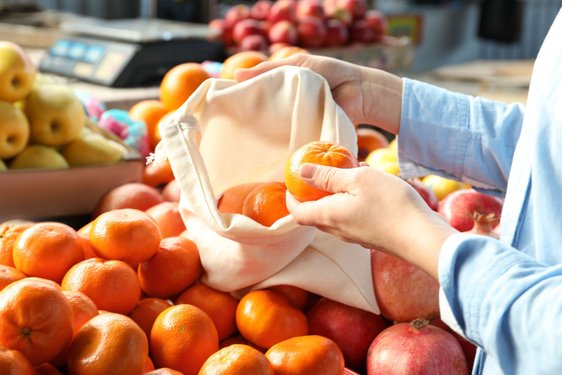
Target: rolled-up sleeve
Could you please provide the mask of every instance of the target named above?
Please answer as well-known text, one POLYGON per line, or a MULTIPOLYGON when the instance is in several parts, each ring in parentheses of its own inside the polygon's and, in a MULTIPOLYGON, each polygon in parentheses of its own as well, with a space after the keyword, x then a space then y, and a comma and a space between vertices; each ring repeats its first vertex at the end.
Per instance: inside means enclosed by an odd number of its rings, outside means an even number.
POLYGON ((441 287, 441 307, 446 313, 442 315, 443 320, 478 345, 486 348, 487 354, 495 359, 506 374, 562 374, 562 346, 559 341, 562 336, 562 326, 559 322, 559 318, 562 314, 562 266, 547 266, 497 240, 482 236, 462 233, 451 236, 443 245, 439 261, 439 279, 441 287))
POLYGON ((524 108, 521 104, 506 104, 454 92, 418 81, 405 78, 404 83, 400 130, 398 137, 400 172, 403 177, 416 177, 434 174, 463 181, 477 188, 501 195, 505 192, 513 155, 521 130, 523 120, 524 108))

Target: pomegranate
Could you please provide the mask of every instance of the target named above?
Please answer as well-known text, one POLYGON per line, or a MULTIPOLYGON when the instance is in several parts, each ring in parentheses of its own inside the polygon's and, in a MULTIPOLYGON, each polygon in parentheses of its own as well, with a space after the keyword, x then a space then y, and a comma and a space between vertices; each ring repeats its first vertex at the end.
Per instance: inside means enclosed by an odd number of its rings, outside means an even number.
POLYGON ((429 325, 427 320, 421 319, 416 319, 409 323, 404 322, 396 324, 386 329, 378 335, 369 348, 367 362, 367 375, 400 375, 404 374, 415 375, 468 375, 468 368, 466 358, 460 345, 453 335, 436 326, 429 325))
POLYGON ((430 324, 434 325, 441 328, 450 333, 458 340, 465 355, 467 362, 469 370, 472 370, 476 355, 477 348, 474 344, 463 337, 454 331, 439 318, 435 318, 430 321, 430 324))
POLYGON ((325 298, 320 298, 310 309, 307 315, 309 326, 309 334, 314 334, 323 336, 332 339, 340 348, 344 356, 346 366, 354 370, 363 371, 365 367, 367 352, 369 346, 376 336, 391 324, 391 323, 381 316, 325 298))
POLYGON ((371 252, 371 263, 373 284, 377 301, 382 315, 388 319, 398 322, 407 322, 419 317, 430 319, 439 315, 439 307, 438 296, 439 286, 438 281, 421 269, 400 258, 390 255, 378 250, 374 249, 371 252))
POLYGON ((502 202, 498 199, 490 195, 479 192, 473 189, 460 189, 449 194, 439 202, 438 212, 445 217, 451 226, 462 232, 470 231, 474 227, 476 214, 486 216, 489 220, 493 219, 496 226, 501 218, 502 202))
POLYGON ((476 212, 474 215, 474 225, 472 229, 468 231, 470 233, 489 236, 498 239, 499 237, 499 233, 495 231, 495 229, 499 221, 499 219, 492 213, 486 215, 476 212))

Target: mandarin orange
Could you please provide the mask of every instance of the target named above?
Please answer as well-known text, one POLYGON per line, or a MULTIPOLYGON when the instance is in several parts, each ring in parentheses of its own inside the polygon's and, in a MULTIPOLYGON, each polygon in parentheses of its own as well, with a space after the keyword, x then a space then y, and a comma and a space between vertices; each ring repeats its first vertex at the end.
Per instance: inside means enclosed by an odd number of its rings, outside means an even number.
POLYGON ((131 266, 122 261, 116 260, 106 260, 99 258, 91 258, 78 263, 71 268, 62 280, 61 287, 65 290, 74 290, 79 291, 87 295, 95 304, 98 310, 104 310, 117 313, 126 314, 132 311, 140 298, 141 290, 137 275, 131 266))
POLYGON ((250 68, 269 59, 264 53, 257 51, 241 51, 235 53, 227 58, 224 62, 221 70, 220 77, 224 79, 234 79, 234 73, 237 69, 242 68, 250 68))
POLYGON ((15 268, 6 265, 0 264, 0 290, 1 290, 8 285, 18 280, 21 280, 27 276, 15 268))
POLYGON ((149 259, 140 263, 137 271, 140 284, 142 289, 146 295, 154 297, 165 298, 163 299, 174 297, 196 282, 203 273, 203 269, 197 247, 194 242, 184 237, 178 236, 164 238, 160 244, 158 251, 149 259))
POLYGON ((154 322, 160 313, 172 305, 170 301, 154 297, 148 297, 140 299, 132 311, 127 315, 138 324, 148 337, 150 337, 150 332, 154 323, 154 322))
POLYGON ((33 225, 21 232, 13 246, 13 259, 15 267, 28 276, 34 276, 49 279, 56 282, 60 282, 70 267, 84 259, 84 252, 82 244, 76 231, 68 225, 57 222, 40 222, 33 225))
POLYGON ((156 128, 161 118, 170 111, 165 107, 161 101, 153 99, 145 99, 147 100, 142 100, 134 104, 128 111, 129 116, 133 119, 142 121, 146 124, 148 141, 151 149, 153 151, 160 140, 156 128))
POLYGON ((125 315, 108 312, 95 316, 83 325, 72 342, 68 356, 68 368, 70 373, 78 375, 123 374, 142 374, 148 355, 148 340, 141 328, 131 319, 125 315))
POLYGON ((13 256, 12 254, 13 250, 13 245, 17 238, 21 232, 29 227, 34 224, 31 222, 18 222, 16 223, 3 223, 0 227, 0 264, 9 266, 14 267, 13 256))
POLYGON ((248 193, 244 202, 242 210, 242 214, 265 226, 269 227, 282 218, 290 214, 286 206, 286 192, 287 188, 283 182, 268 182, 260 185, 248 193))
POLYGON ((158 204, 144 211, 151 216, 156 222, 161 232, 163 238, 171 237, 180 235, 186 228, 180 212, 179 202, 170 202, 166 201, 158 204))
POLYGON ((157 367, 168 367, 181 372, 185 375, 197 375, 200 369, 209 356, 218 350, 219 341, 217 332, 212 320, 203 310, 195 306, 187 304, 179 304, 170 307, 159 314, 151 330, 150 343, 152 358, 157 367))
POLYGON ((318 375, 342 375, 344 372, 344 358, 342 352, 335 342, 325 337, 317 335, 306 335, 304 336, 294 337, 283 341, 269 348, 265 355, 273 366, 276 375, 291 375, 295 374, 318 375))
POLYGON ((23 354, 16 350, 8 349, 0 347, 0 374, 9 375, 36 375, 34 367, 30 362, 23 354))
POLYGON ((284 296, 276 292, 269 290, 254 290, 243 296, 238 305, 236 312, 236 321, 238 329, 243 336, 252 343, 260 347, 268 349, 275 344, 292 337, 300 336, 308 334, 308 324, 306 316, 302 311, 292 306, 284 296))
POLYGON ((314 187, 303 180, 300 176, 300 167, 305 163, 311 163, 341 168, 349 168, 358 167, 359 163, 356 157, 346 148, 340 145, 330 142, 318 141, 313 141, 303 145, 290 155, 287 161, 285 169, 285 183, 289 192, 299 201, 309 201, 319 199, 330 194, 330 193, 314 187))
POLYGON ((250 192, 254 189, 262 184, 262 182, 254 182, 250 183, 239 184, 228 188, 218 196, 217 201, 217 208, 220 213, 231 213, 242 214, 245 199, 250 192))
POLYGON ((49 280, 33 277, 28 277, 11 283, 0 292, 0 346, 19 351, 35 366, 52 360, 64 350, 72 338, 72 309, 68 301, 57 284, 49 280))
POLYGON ((175 302, 177 304, 188 304, 196 306, 200 308, 210 317, 214 324, 218 334, 219 340, 222 340, 233 335, 237 331, 236 324, 236 310, 239 301, 229 293, 218 290, 202 283, 197 283, 187 289, 179 295, 175 302))
POLYGON ((187 62, 175 66, 168 71, 163 78, 159 86, 160 94, 160 100, 164 106, 169 111, 174 111, 178 109, 204 81, 211 77, 209 73, 205 69, 202 64, 193 62, 187 62))
POLYGON ((359 161, 364 161, 369 154, 376 149, 388 147, 390 141, 385 137, 383 133, 371 127, 359 127, 356 131, 357 133, 358 157, 357 157, 359 161))
POLYGON ((273 367, 263 353, 250 346, 241 344, 234 344, 223 348, 212 354, 205 362, 200 370, 198 375, 214 375, 218 374, 227 375, 274 375, 273 367))
POLYGON ((143 211, 125 208, 112 210, 99 215, 92 223, 90 231, 90 242, 96 254, 105 259, 121 260, 135 267, 140 263, 150 258, 158 251, 162 235, 157 223, 150 215, 143 211))

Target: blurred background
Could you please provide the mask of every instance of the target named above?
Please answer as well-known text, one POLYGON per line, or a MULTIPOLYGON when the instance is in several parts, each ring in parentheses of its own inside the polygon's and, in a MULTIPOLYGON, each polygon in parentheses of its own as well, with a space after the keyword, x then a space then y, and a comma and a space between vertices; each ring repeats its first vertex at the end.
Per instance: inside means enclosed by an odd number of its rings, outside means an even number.
MULTIPOLYGON (((539 46, 558 10, 562 4, 562 0, 370 0, 370 7, 381 10, 389 17, 391 32, 397 35, 410 35, 416 39, 415 61, 411 68, 415 71, 421 71, 445 65, 476 59, 530 59, 536 56, 539 46)), ((15 13, 40 10, 61 12, 104 19, 114 19, 143 17, 202 23, 206 23, 215 18, 223 16, 228 8, 235 4, 242 3, 251 4, 252 1, 222 0, 21 0, 0 0, 0 20, 8 18, 15 13)), ((26 20, 20 17, 21 23, 39 21, 36 19, 26 20)))

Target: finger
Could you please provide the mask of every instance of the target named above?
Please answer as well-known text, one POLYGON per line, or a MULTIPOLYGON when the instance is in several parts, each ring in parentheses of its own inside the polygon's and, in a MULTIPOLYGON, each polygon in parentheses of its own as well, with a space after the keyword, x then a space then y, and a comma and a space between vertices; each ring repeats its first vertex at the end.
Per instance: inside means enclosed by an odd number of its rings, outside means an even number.
POLYGON ((286 194, 286 206, 289 211, 289 212, 293 212, 295 210, 296 206, 300 204, 302 202, 298 201, 287 189, 286 194))
POLYGON ((303 60, 302 54, 294 54, 282 59, 270 61, 265 61, 261 63, 250 68, 240 68, 235 71, 235 79, 239 82, 252 78, 258 75, 278 67, 288 65, 293 65, 298 66, 302 64, 303 60))
POLYGON ((256 76, 263 73, 285 64, 281 63, 281 59, 277 61, 266 61, 259 64, 251 68, 239 68, 234 72, 234 76, 235 80, 239 82, 247 80, 256 76))
POLYGON ((301 178, 307 183, 319 189, 330 193, 347 192, 352 182, 352 178, 350 174, 351 169, 345 169, 309 163, 304 163, 299 170, 301 178))

